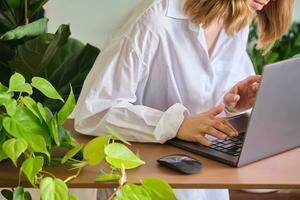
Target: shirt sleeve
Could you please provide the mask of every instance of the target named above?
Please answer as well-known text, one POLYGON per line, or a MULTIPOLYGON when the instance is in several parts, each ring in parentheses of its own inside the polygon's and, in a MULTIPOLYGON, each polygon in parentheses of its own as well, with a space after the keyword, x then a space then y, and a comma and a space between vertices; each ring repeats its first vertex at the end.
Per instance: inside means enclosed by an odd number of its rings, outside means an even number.
POLYGON ((175 104, 163 112, 143 105, 135 105, 137 97, 136 92, 139 83, 148 77, 150 64, 159 40, 150 32, 144 28, 138 27, 129 34, 124 34, 111 40, 109 44, 101 54, 86 79, 75 110, 75 129, 79 132, 84 134, 98 136, 108 134, 108 130, 104 127, 107 125, 121 134, 126 139, 130 141, 147 142, 157 142, 162 143, 176 136, 178 130, 184 118, 184 113, 187 109, 181 104, 175 104))

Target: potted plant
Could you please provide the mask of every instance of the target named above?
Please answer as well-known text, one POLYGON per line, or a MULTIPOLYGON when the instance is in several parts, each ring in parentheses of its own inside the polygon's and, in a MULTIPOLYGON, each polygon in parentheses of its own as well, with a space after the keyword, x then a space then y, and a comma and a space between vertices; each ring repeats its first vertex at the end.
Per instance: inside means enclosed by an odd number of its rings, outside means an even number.
MULTIPOLYGON (((93 166, 97 166, 103 161, 107 162, 111 168, 110 172, 101 171, 94 181, 119 181, 119 188, 123 192, 115 199, 131 199, 134 190, 134 196, 140 199, 176 199, 170 186, 163 181, 154 178, 144 179, 139 186, 127 182, 125 170, 135 168, 146 163, 125 146, 130 144, 112 129, 107 127, 111 134, 95 138, 86 144, 79 144, 73 137, 71 133, 62 127, 75 105, 75 97, 71 88, 67 99, 65 101, 47 79, 39 77, 33 77, 31 83, 27 83, 24 77, 20 73, 16 73, 11 76, 8 87, 0 83, 0 165, 3 160, 10 159, 15 166, 19 168, 19 184, 17 188, 10 190, 2 190, 1 193, 7 200, 23 199, 27 200, 31 199, 30 193, 24 191, 20 183, 22 178, 26 177, 33 187, 38 187, 41 195, 41 199, 77 199, 75 196, 68 194, 68 190, 67 183, 78 176, 83 168, 88 165, 93 166), (54 175, 42 169, 45 164, 50 165, 54 163, 61 165, 68 165, 77 172, 63 181, 54 175), (34 90, 38 91, 50 99, 63 102, 63 106, 59 111, 53 112, 47 107, 41 103, 34 100, 32 97, 34 90), (56 157, 51 153, 54 148, 64 148, 68 150, 64 156, 56 157)), ((111 196, 111 200, 116 194, 115 192, 111 196)))
MULTIPOLYGON (((69 38, 71 33, 68 25, 61 25, 55 34, 46 33, 48 19, 44 18, 44 11, 43 6, 48 0, 2 0, 0 3, 0 82, 7 85, 9 77, 15 72, 21 73, 28 82, 32 77, 37 76, 46 78, 59 92, 63 98, 67 98, 69 92, 69 84, 72 84, 74 93, 76 100, 79 95, 84 80, 94 63, 100 51, 99 49, 89 44, 84 45, 79 41, 75 39, 69 38)), ((46 105, 53 111, 56 111, 63 105, 47 98, 37 91, 32 98, 46 105)))
POLYGON ((257 27, 255 23, 252 24, 250 28, 250 32, 248 45, 248 49, 247 49, 254 66, 254 68, 257 74, 261 74, 263 69, 264 65, 273 63, 278 61, 287 59, 292 57, 298 54, 300 54, 300 23, 298 23, 294 22, 291 27, 290 31, 285 35, 284 35, 282 39, 276 42, 274 46, 268 54, 264 55, 263 56, 262 52, 256 49, 256 45, 258 38, 257 31, 257 27))

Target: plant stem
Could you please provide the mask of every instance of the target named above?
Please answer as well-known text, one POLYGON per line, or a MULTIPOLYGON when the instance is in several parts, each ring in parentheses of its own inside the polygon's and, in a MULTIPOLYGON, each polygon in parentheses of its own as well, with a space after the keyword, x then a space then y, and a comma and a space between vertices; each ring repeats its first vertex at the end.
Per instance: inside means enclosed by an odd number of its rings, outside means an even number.
POLYGON ((51 176, 52 178, 56 178, 55 175, 52 174, 52 173, 45 171, 40 171, 40 173, 43 173, 51 176))
POLYGON ((109 200, 113 200, 113 199, 116 195, 117 191, 121 188, 121 185, 119 185, 118 188, 116 188, 112 194, 106 199, 109 200))
POLYGON ((82 161, 71 158, 69 158, 69 160, 74 162, 81 163, 82 161))
POLYGON ((20 186, 21 182, 22 168, 22 166, 19 170, 19 175, 18 186, 20 186))
POLYGON ((27 25, 29 23, 28 14, 28 0, 25 0, 25 24, 27 25))
POLYGON ((64 180, 65 184, 66 183, 78 177, 79 176, 82 169, 83 168, 79 168, 76 174, 72 176, 71 176, 64 180))

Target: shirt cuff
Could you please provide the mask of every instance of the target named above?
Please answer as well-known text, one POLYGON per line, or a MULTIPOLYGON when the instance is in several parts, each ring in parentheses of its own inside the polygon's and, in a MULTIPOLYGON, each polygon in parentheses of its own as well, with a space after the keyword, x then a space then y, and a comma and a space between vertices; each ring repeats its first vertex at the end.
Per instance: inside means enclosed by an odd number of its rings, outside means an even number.
POLYGON ((172 106, 166 111, 164 113, 158 123, 154 131, 154 136, 159 143, 164 143, 168 140, 173 138, 176 137, 179 128, 182 122, 187 111, 187 109, 181 104, 177 103, 172 106))

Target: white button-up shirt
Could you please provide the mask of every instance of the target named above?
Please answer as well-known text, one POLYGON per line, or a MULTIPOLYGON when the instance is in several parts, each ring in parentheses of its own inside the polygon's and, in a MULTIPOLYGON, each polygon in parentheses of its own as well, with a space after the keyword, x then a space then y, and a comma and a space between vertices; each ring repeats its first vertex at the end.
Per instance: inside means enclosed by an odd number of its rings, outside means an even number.
MULTIPOLYGON (((149 142, 157 142, 162 143, 176 136, 177 131, 184 118, 184 115, 195 115, 206 111, 222 102, 224 94, 237 82, 255 73, 246 51, 246 45, 248 37, 248 27, 229 38, 222 30, 211 57, 209 57, 204 31, 202 27, 191 22, 182 10, 183 0, 156 0, 146 7, 137 9, 128 20, 114 35, 108 42, 85 81, 75 112, 75 129, 84 134, 97 136, 107 134, 104 124, 109 125, 123 135, 128 141, 149 142)), ((189 190, 188 194, 177 192, 178 197, 192 199, 225 199, 229 196, 225 190, 199 192, 199 190, 189 190)))
POLYGON ((203 27, 191 23, 182 10, 183 0, 156 0, 146 8, 137 10, 128 21, 112 38, 103 50, 85 81, 75 112, 75 129, 84 134, 99 136, 108 133, 103 125, 107 124, 117 130, 127 139, 131 141, 163 143, 167 140, 175 137, 178 129, 183 120, 185 114, 198 114, 206 111, 220 103, 224 94, 237 82, 255 73, 246 51, 246 46, 248 35, 248 27, 233 37, 228 36, 222 31, 216 44, 213 54, 209 58, 203 27))

